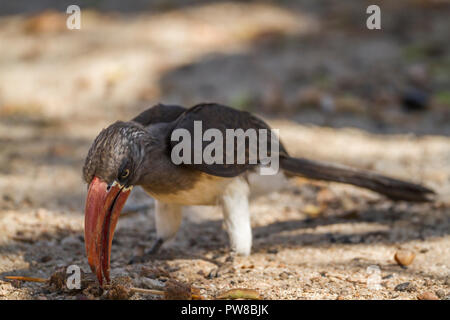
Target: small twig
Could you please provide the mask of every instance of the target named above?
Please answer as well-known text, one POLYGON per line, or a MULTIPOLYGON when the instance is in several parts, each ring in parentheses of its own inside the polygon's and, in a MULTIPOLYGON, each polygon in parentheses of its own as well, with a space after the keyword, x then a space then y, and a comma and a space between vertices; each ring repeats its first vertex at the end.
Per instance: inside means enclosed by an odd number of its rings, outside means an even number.
POLYGON ((335 278, 339 280, 344 281, 350 282, 356 284, 366 284, 367 282, 367 281, 356 279, 352 279, 349 277, 344 277, 339 275, 335 275, 327 274, 327 277, 335 278))
POLYGON ((159 295, 163 295, 166 293, 163 291, 159 290, 147 289, 132 287, 130 290, 134 292, 144 293, 147 294, 159 295))
POLYGON ((5 279, 14 280, 24 281, 33 282, 39 282, 41 283, 50 281, 48 280, 50 279, 40 278, 30 277, 20 276, 5 276, 5 279))
MULTIPOLYGON (((35 282, 44 283, 49 281, 49 279, 32 277, 18 276, 5 276, 5 279, 12 280, 35 282)), ((164 295, 164 291, 158 290, 146 289, 133 287, 129 289, 132 291, 149 294, 160 295, 164 295)))
MULTIPOLYGON (((32 277, 18 276, 5 276, 5 279, 14 280, 43 283, 49 281, 49 279, 32 277)), ((132 291, 149 294, 160 295, 164 295, 164 291, 158 290, 146 289, 133 287, 129 289, 132 291)))
POLYGON ((35 243, 35 240, 31 238, 24 237, 18 236, 14 236, 11 238, 15 241, 27 243, 31 244, 35 243))

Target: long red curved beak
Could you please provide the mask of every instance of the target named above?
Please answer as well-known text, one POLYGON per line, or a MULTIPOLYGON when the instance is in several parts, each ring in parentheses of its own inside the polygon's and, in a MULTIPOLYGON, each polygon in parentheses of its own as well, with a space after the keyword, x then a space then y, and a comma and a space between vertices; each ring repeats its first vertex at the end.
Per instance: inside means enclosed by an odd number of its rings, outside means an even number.
POLYGON ((85 246, 89 264, 93 273, 95 273, 101 286, 103 283, 103 276, 108 283, 110 280, 110 257, 112 240, 114 235, 115 228, 121 211, 130 193, 131 188, 126 189, 118 184, 114 184, 108 189, 107 183, 95 176, 90 184, 86 201, 85 214, 85 246))

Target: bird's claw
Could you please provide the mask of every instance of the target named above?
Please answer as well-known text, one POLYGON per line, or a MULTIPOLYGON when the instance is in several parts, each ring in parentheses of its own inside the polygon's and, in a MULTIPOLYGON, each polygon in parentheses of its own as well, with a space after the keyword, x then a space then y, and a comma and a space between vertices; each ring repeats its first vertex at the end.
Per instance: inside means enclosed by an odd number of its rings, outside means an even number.
POLYGON ((144 255, 140 256, 134 256, 129 260, 128 265, 137 264, 137 263, 141 263, 145 262, 145 261, 147 257, 144 255))

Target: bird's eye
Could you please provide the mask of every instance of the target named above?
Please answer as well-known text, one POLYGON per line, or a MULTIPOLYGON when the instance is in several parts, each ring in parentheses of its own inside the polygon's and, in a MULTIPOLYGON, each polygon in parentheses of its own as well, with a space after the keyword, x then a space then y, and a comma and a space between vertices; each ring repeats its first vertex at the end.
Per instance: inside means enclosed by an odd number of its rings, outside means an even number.
POLYGON ((128 177, 130 172, 129 169, 125 169, 122 173, 121 178, 124 179, 128 177))

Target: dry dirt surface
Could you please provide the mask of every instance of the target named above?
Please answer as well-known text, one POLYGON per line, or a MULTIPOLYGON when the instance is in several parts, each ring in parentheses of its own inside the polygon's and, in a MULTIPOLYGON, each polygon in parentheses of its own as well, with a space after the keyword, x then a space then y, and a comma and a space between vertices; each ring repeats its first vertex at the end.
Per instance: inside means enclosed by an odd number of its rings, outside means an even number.
MULTIPOLYGON (((101 129, 117 119, 127 120, 157 101, 187 105, 212 100, 257 113, 280 131, 280 137, 293 155, 346 164, 422 183, 437 191, 436 201, 427 204, 395 203, 373 193, 349 186, 298 179, 281 191, 252 200, 253 252, 251 257, 230 259, 219 209, 211 207, 193 207, 186 210, 183 223, 175 240, 146 262, 128 265, 130 258, 150 247, 155 238, 153 199, 135 187, 118 225, 112 247, 112 278, 126 279, 136 288, 162 290, 173 280, 192 285, 205 299, 214 299, 229 288, 255 289, 263 299, 414 299, 423 298, 450 299, 450 55, 448 7, 444 1, 403 1, 383 6, 383 31, 372 33, 365 29, 365 3, 349 5, 341 1, 325 6, 316 1, 244 2, 201 1, 184 6, 178 1, 152 1, 121 12, 118 3, 82 9, 82 30, 69 32, 65 27, 66 14, 52 10, 18 15, 14 5, 1 4, 0 34, 0 299, 99 299, 118 298, 107 290, 61 290, 43 283, 12 281, 5 276, 27 276, 47 279, 59 268, 75 264, 90 274, 84 249, 83 214, 86 186, 81 178, 81 168, 90 144, 101 129), (425 109, 417 112, 402 108, 402 94, 412 91, 422 90, 431 96, 425 109), (400 251, 412 252, 413 263, 401 267, 393 257, 400 251)), ((128 299, 161 299, 161 295, 135 291, 128 299)))

